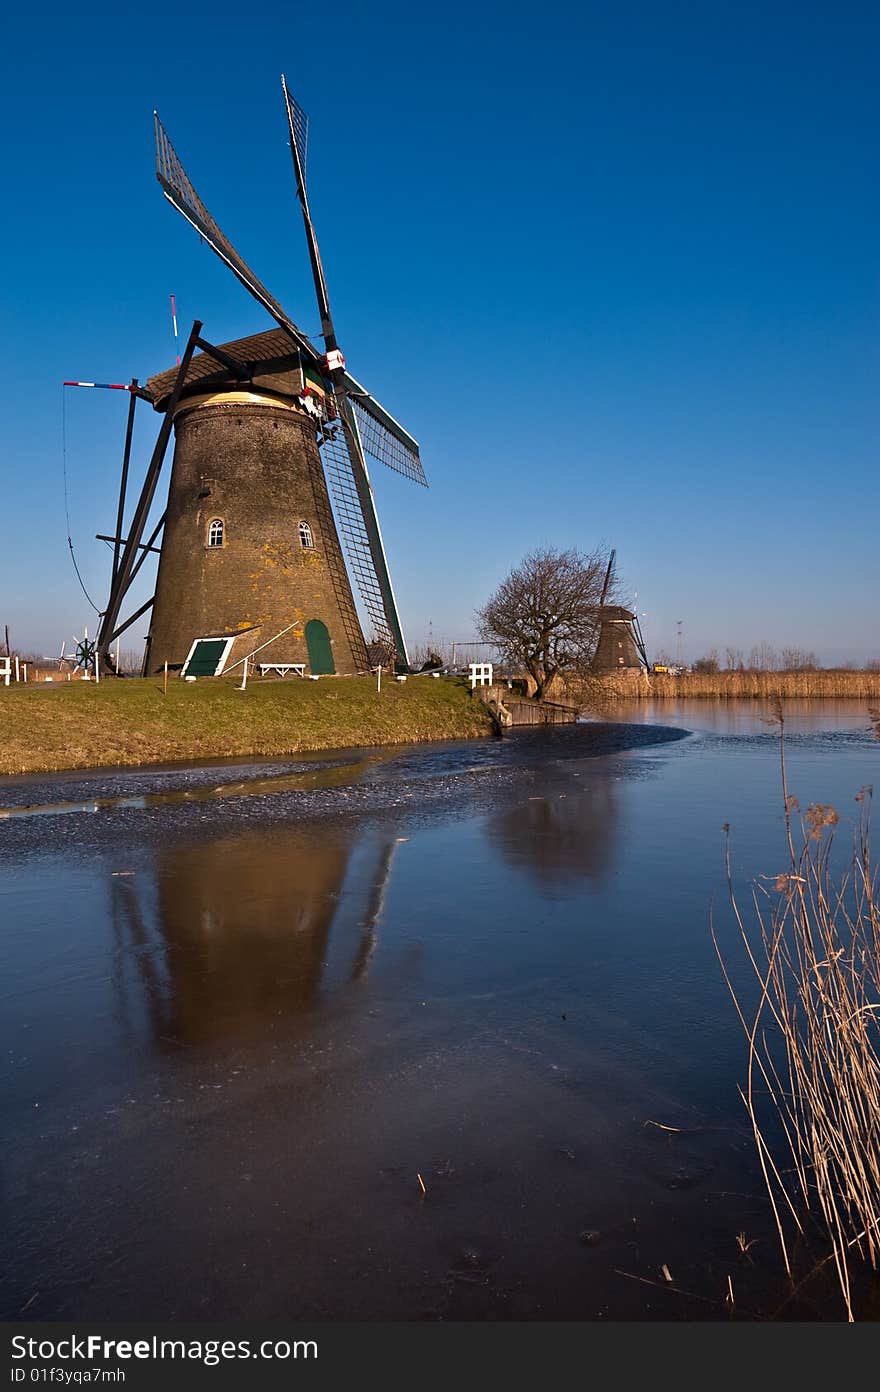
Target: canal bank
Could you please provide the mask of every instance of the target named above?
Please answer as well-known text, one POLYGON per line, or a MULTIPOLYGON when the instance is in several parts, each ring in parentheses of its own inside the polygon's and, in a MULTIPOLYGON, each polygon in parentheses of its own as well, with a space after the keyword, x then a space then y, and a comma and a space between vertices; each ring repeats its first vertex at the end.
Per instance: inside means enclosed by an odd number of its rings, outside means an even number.
POLYGON ((241 677, 186 682, 178 677, 109 679, 102 681, 19 686, 0 690, 0 717, 3 733, 0 749, 0 775, 46 771, 286 754, 357 746, 472 738, 493 733, 492 720, 484 706, 472 699, 467 680, 417 675, 401 680, 384 675, 380 683, 376 677, 252 679, 241 689, 241 677))

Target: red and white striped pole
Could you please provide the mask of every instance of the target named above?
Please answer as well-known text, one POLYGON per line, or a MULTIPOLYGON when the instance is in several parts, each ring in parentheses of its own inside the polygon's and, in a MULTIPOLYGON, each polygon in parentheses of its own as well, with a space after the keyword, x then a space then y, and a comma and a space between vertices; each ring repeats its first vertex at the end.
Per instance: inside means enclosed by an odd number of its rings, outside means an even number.
POLYGON ((65 381, 61 384, 66 387, 95 388, 125 390, 130 392, 134 392, 138 389, 130 384, 103 383, 84 381, 65 381))

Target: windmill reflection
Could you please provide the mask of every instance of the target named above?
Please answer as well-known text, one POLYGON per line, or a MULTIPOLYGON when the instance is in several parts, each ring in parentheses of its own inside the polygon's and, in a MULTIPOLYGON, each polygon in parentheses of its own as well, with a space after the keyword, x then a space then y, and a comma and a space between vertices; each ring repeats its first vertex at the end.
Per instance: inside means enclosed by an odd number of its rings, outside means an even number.
POLYGON ((582 784, 571 778, 549 788, 544 795, 530 798, 489 821, 489 835, 508 862, 524 869, 545 891, 563 888, 583 879, 602 882, 612 862, 618 822, 613 781, 603 773, 592 771, 582 784))
MULTIPOLYGON (((395 843, 386 839, 354 856, 353 836, 334 831, 295 828, 265 835, 249 834, 159 850, 154 881, 143 876, 112 880, 113 918, 121 955, 133 964, 155 1037, 171 1043, 202 1043, 226 1036, 258 1033, 306 1015, 321 1003, 334 921, 343 920, 339 952, 347 957, 343 978, 362 979, 375 949, 395 843)), ((121 978, 130 979, 131 971, 119 973, 120 999, 128 1016, 132 1007, 121 978)))
POLYGON ((397 846, 397 840, 386 842, 381 851, 375 875, 371 882, 368 906, 361 933, 359 946, 352 967, 351 974, 352 980, 360 980, 366 976, 370 961, 376 949, 378 941, 378 926, 384 910, 386 892, 390 879, 392 863, 397 846))

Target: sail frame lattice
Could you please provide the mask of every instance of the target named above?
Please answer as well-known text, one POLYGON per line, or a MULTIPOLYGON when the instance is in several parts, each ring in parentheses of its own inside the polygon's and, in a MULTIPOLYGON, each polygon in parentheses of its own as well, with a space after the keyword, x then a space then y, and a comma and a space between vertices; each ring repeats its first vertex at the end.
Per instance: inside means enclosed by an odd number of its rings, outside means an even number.
POLYGON ((303 179, 305 181, 307 165, 309 118, 288 89, 284 76, 282 74, 282 85, 289 110, 290 122, 296 143, 303 179))
POLYGON ((300 331, 280 304, 255 274, 216 222, 200 198, 156 112, 154 113, 156 152, 156 175, 165 196, 203 237, 243 284, 289 334, 310 362, 319 363, 321 355, 300 331))
POLYGON ((361 502, 356 485, 347 441, 341 423, 326 426, 319 438, 320 450, 330 488, 334 513, 349 565, 349 571, 354 580, 363 608, 373 627, 372 641, 394 653, 396 645, 386 616, 380 583, 375 568, 361 502))
POLYGON ((354 408, 364 449, 375 460, 412 481, 427 487, 427 481, 419 455, 398 436, 392 433, 381 419, 370 408, 371 398, 360 397, 355 392, 349 391, 348 398, 354 408))
MULTIPOLYGON (((365 641, 341 550, 336 546, 327 546, 324 556, 356 668, 365 672, 369 665, 365 641)), ((338 534, 327 484, 327 471, 323 460, 309 451, 309 467, 315 471, 312 482, 313 494, 320 533, 328 537, 334 533, 338 534)))

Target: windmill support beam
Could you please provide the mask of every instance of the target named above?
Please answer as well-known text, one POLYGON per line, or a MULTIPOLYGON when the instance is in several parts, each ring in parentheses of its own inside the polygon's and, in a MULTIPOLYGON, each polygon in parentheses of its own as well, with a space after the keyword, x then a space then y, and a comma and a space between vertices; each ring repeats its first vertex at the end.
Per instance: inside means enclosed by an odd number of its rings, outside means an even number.
POLYGON ((109 640, 110 644, 114 641, 131 626, 145 613, 153 607, 155 597, 151 597, 134 613, 113 631, 109 640))
POLYGON ((196 346, 214 360, 220 363, 228 369, 237 380, 245 381, 250 379, 252 369, 236 360, 219 348, 211 344, 200 337, 196 338, 196 346))
POLYGON ((161 548, 153 546, 159 533, 164 526, 167 514, 167 509, 160 518, 146 543, 138 546, 141 552, 132 569, 129 584, 133 583, 136 576, 150 552, 157 551, 161 552, 161 548))
POLYGON ((172 430, 174 415, 203 323, 196 320, 193 324, 147 470, 140 496, 134 512, 130 529, 111 587, 107 608, 103 614, 97 640, 97 659, 103 668, 110 670, 107 658, 113 638, 119 630, 118 621, 121 605, 140 563, 137 556, 172 430))
POLYGON ((130 459, 134 419, 137 396, 138 378, 132 378, 124 449, 115 535, 111 585, 111 590, 115 583, 118 573, 128 475, 130 459))
MULTIPOLYGON (((125 538, 109 536, 104 534, 96 534, 96 539, 104 541, 111 544, 124 541, 125 538)), ((161 554, 161 548, 156 546, 139 543, 138 549, 151 551, 157 554, 161 554)))

